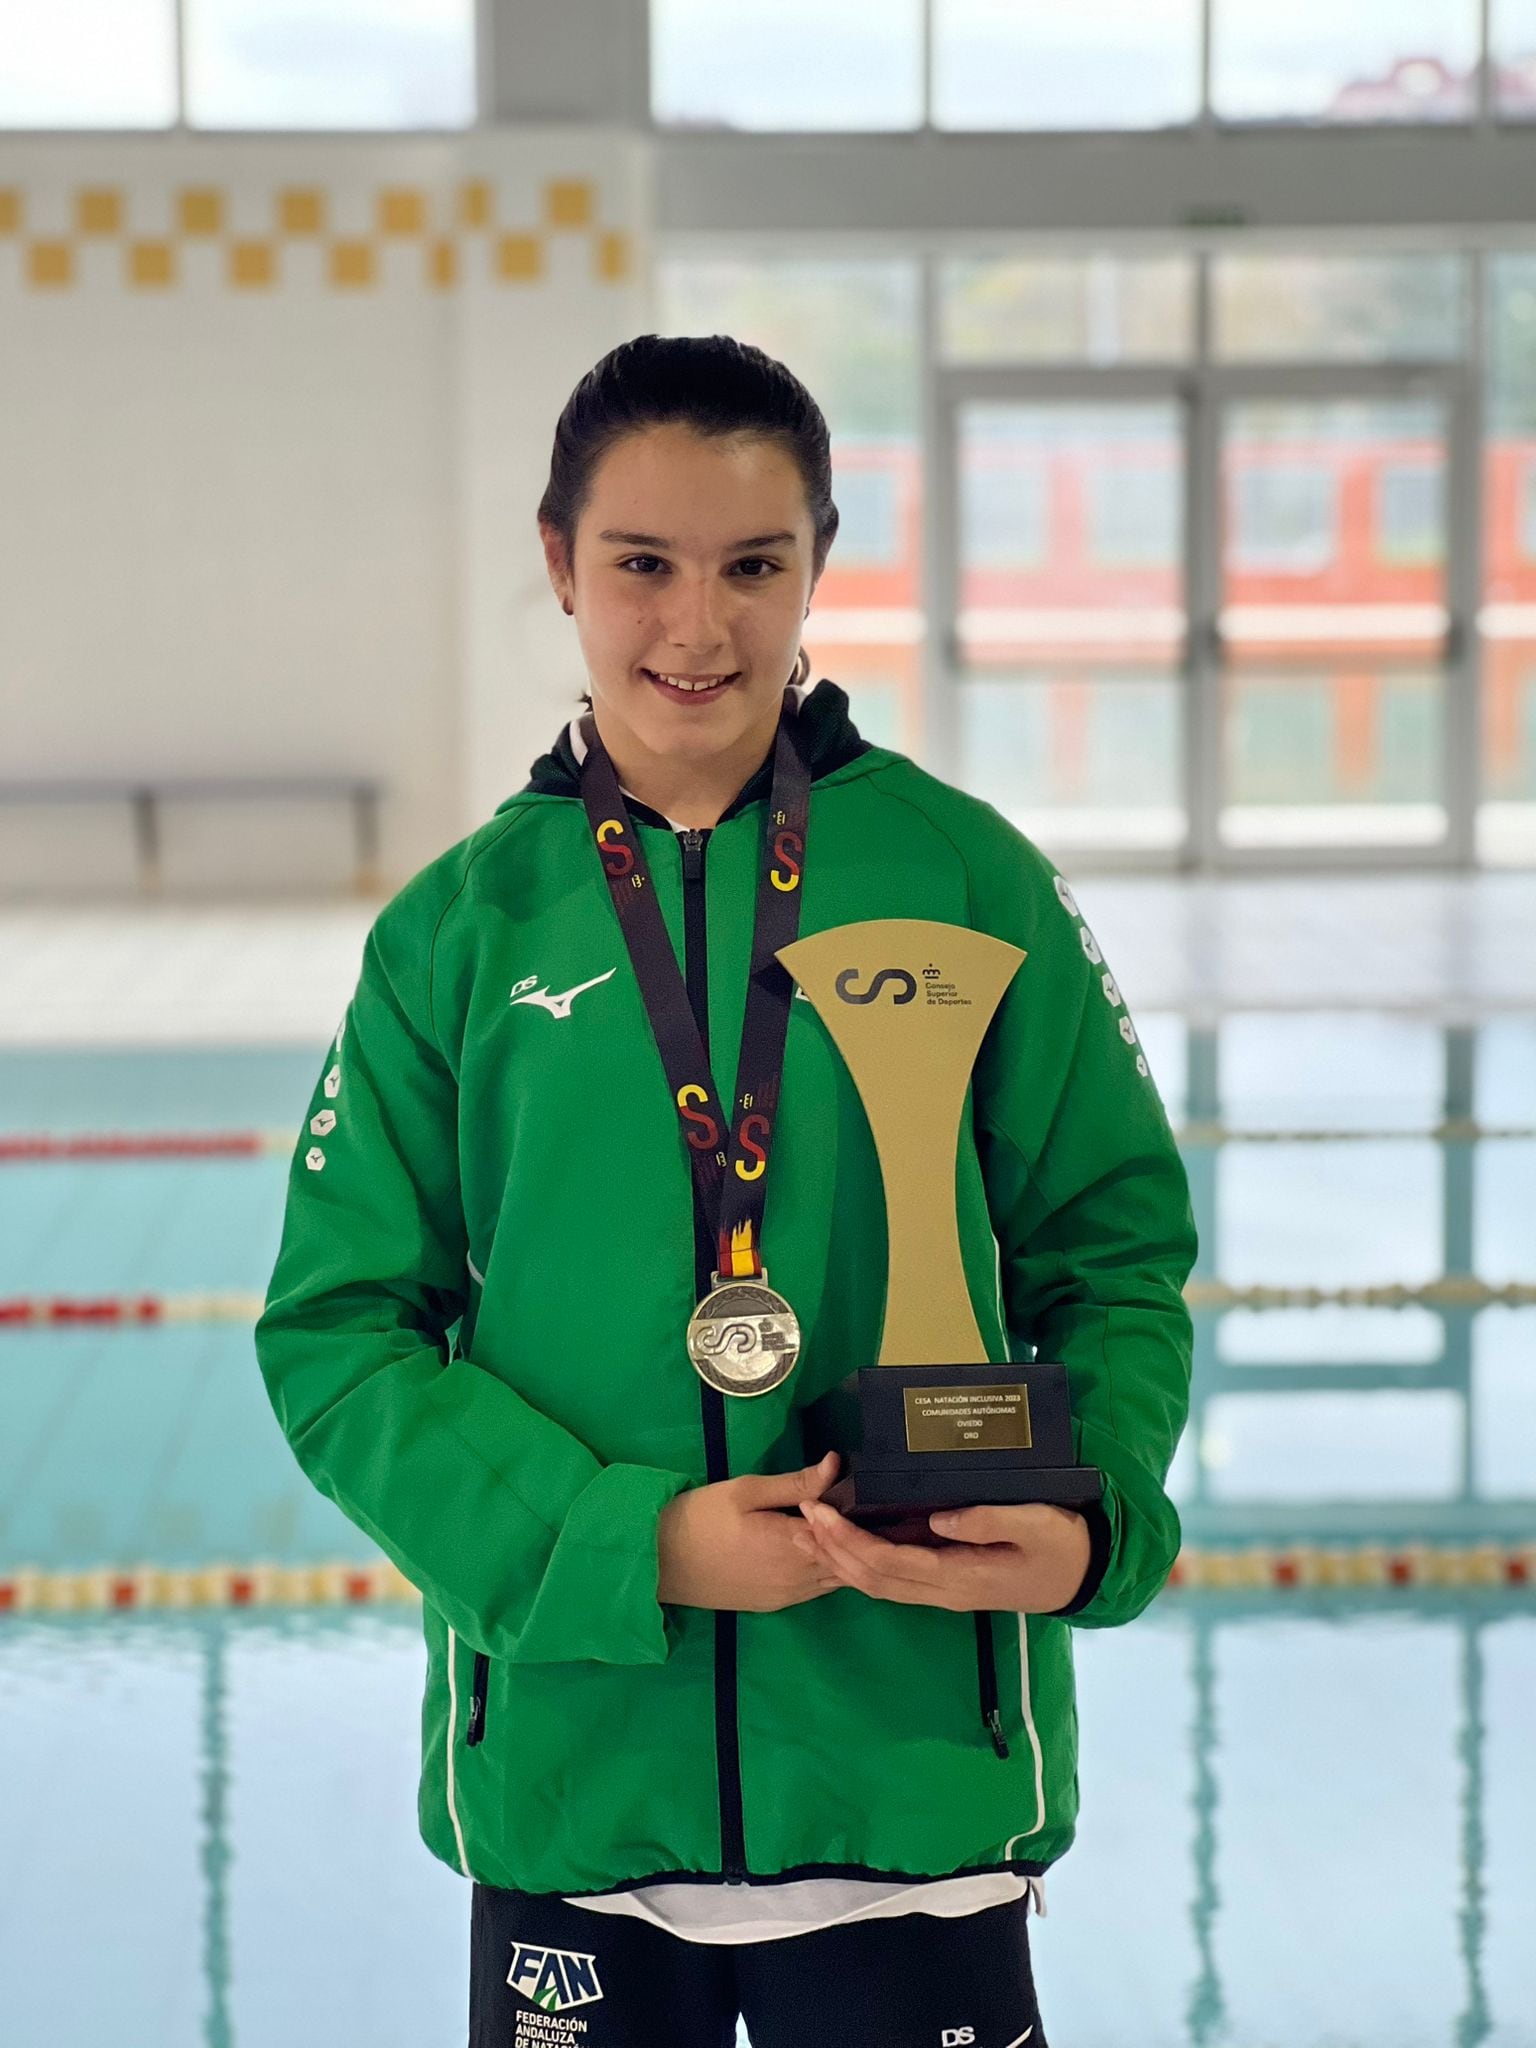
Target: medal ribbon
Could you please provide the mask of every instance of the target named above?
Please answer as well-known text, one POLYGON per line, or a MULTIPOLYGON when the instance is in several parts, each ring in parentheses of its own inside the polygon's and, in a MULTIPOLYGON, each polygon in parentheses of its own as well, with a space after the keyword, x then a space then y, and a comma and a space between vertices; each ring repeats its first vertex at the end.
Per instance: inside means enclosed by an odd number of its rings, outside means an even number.
POLYGON ((775 953, 798 936, 811 777, 795 736, 795 709, 786 691, 775 739, 773 776, 760 850, 750 972, 729 1135, 686 985, 660 910, 650 870, 611 761, 589 712, 579 725, 587 747, 580 774, 582 799, 674 1102, 705 1217, 717 1222, 716 1268, 720 1277, 762 1277, 761 1235, 769 1160, 778 1104, 792 980, 775 953))

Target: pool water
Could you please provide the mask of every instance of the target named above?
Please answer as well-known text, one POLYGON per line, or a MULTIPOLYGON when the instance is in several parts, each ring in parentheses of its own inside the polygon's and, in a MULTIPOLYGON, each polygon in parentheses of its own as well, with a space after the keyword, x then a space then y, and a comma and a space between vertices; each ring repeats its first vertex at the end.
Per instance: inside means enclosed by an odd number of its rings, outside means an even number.
MULTIPOLYGON (((1132 1627, 1078 1636, 1084 1820, 1032 1932, 1044 2025, 1057 2048, 1536 2046, 1536 1597, 1515 1587, 1169 1591, 1132 1627)), ((468 1886, 421 1847, 414 1816, 423 1653, 416 1609, 387 1607, 0 1614, 0 2043, 449 2048, 465 2038, 468 1886)), ((1404 1013, 1140 1017, 1137 1022, 1189 1163, 1209 1287, 1422 1287, 1449 1272, 1487 1283, 1475 1299, 1242 1307, 1215 1295, 1197 1313, 1195 1404, 1173 1480, 1192 1548, 1382 1541, 1510 1547, 1536 1540, 1536 1308, 1519 1293, 1536 1283, 1536 1018, 1518 1013, 1452 1028, 1404 1013)), ((371 1559, 374 1548, 301 1475, 269 1409, 244 1320, 133 1328, 0 1328, 0 1580, 24 1565, 57 1578, 103 1566, 371 1559)), ((288 1157, 282 1150, 246 1159, 0 1163, 0 1295, 263 1292, 276 1251, 288 1157)), ((0 1060, 0 1132, 299 1128, 324 1048, 310 1050, 9 1051, 0 1060)))

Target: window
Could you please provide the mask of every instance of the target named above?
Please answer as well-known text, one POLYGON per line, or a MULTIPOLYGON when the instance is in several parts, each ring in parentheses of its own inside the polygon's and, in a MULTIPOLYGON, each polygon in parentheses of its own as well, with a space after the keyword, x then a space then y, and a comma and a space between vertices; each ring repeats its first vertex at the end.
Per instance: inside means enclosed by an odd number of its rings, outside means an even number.
POLYGON ((840 566, 893 565, 901 559, 898 476, 892 467, 841 467, 834 461, 833 497, 839 511, 839 525, 834 547, 840 566))
POLYGON ((1269 0, 1214 0, 1212 40, 1212 97, 1215 114, 1225 120, 1268 120, 1322 124, 1456 121, 1468 118, 1474 106, 1473 79, 1480 46, 1477 0, 1359 0, 1341 8, 1332 0, 1296 0, 1282 9, 1269 0))
POLYGON ((1044 563, 1047 549, 1050 470, 1040 455, 1001 446, 984 457, 974 456, 962 466, 961 511, 964 536, 963 559, 973 569, 1033 567, 1044 563))
POLYGON ((169 127, 179 119, 206 128, 369 129, 455 128, 471 124, 475 111, 475 0, 180 0, 83 0, 0 0, 0 123, 12 127, 169 127), (184 36, 185 108, 177 105, 178 31, 184 36))
POLYGON ((1166 569, 1181 557, 1182 477, 1175 462, 1151 456, 1137 461, 1129 457, 1101 458, 1087 471, 1088 545, 1091 562, 1100 567, 1142 567, 1166 569))
POLYGON ((1494 0, 1491 29, 1492 68, 1497 114, 1504 119, 1530 119, 1536 116, 1536 0, 1494 0))
POLYGON ((657 123, 680 128, 751 131, 888 131, 914 128, 922 122, 924 0, 738 0, 651 0, 652 110, 657 123))
POLYGON ((1398 567, 1440 563, 1444 555, 1443 468, 1437 461, 1388 462, 1378 471, 1376 497, 1376 551, 1381 561, 1398 567))
POLYGON ((474 118, 474 0, 185 0, 188 119, 196 125, 229 128, 446 128, 467 126, 474 118))
POLYGON ((0 126, 33 128, 96 127, 124 128, 169 126, 176 119, 176 37, 174 0, 10 0, 0 0, 0 126))
POLYGON ((1230 476, 1229 502, 1232 528, 1226 560, 1234 568, 1312 575, 1329 567, 1337 552, 1337 485, 1333 470, 1309 463, 1273 462, 1234 468, 1230 476))
MULTIPOLYGON (((1211 112, 1218 121, 1317 125, 1448 124, 1476 116, 1482 9, 1480 0, 1355 0, 1298 0, 1286 9, 1269 0, 1080 0, 1066 9, 1002 0, 717 0, 651 0, 652 115, 665 126, 791 131, 896 131, 924 125, 959 132, 1134 132, 1190 126, 1201 117, 1202 27, 1211 19, 1211 112), (931 45, 929 97, 924 99, 924 35, 931 45)), ((1516 117, 1536 115, 1536 0, 1494 0, 1497 110, 1516 117)))
POLYGON ((1078 257, 1019 255, 952 258, 939 263, 941 351, 949 361, 1068 361, 1104 364, 1127 361, 1187 360, 1192 342, 1195 267, 1187 254, 1139 258, 1105 250, 1078 257))
POLYGON ((1020 6, 1013 0, 933 0, 934 71, 932 120, 935 126, 964 130, 1146 129, 1191 122, 1199 107, 1201 0, 1079 0, 1070 9, 1020 6))
POLYGON ((1320 359, 1342 361, 1392 361, 1410 358, 1453 359, 1463 348, 1465 289, 1463 261, 1457 253, 1291 255, 1276 253, 1220 256, 1213 267, 1213 307, 1216 354, 1227 360, 1320 359))

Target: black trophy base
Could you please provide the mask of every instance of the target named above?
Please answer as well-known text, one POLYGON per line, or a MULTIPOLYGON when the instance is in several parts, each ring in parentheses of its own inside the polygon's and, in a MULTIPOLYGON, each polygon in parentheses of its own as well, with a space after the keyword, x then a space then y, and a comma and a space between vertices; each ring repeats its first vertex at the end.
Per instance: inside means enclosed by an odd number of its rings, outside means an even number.
POLYGON ((927 1517, 942 1509, 986 1505, 1048 1504, 1080 1508, 1102 1496, 1102 1479, 1097 1469, 1074 1462, 1066 1368, 1058 1363, 1012 1362, 1000 1365, 936 1365, 863 1367, 803 1412, 807 1465, 834 1448, 842 1455, 842 1476, 822 1497, 848 1519, 891 1541, 939 1546, 949 1540, 930 1529, 927 1517))

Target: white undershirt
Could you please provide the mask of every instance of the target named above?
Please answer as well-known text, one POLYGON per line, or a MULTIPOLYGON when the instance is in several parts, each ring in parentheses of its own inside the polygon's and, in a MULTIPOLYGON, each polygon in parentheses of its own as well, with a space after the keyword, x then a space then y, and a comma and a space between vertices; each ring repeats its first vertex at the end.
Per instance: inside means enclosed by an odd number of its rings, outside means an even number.
POLYGON ((1029 1890, 1036 1914, 1045 1912, 1042 1878, 1004 1871, 969 1874, 911 1883, 839 1878, 807 1879, 764 1885, 665 1882, 598 1897, 568 1898, 565 1902, 595 1911, 636 1915, 681 1938, 708 1943, 750 1942, 782 1938, 859 1920, 918 1912, 944 1917, 957 1917, 1018 1898, 1029 1890))

